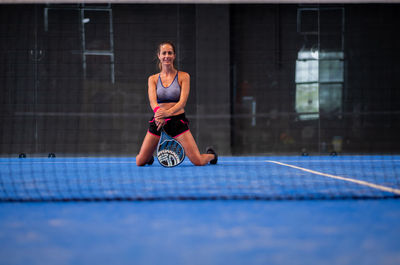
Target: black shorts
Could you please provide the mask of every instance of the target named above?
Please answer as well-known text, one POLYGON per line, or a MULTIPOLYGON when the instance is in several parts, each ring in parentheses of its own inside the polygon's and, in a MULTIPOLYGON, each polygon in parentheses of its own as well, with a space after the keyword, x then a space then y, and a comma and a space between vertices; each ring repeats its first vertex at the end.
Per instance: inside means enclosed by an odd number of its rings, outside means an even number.
MULTIPOLYGON (((165 119, 165 123, 163 127, 165 132, 172 137, 177 137, 185 132, 189 130, 189 120, 185 117, 185 113, 183 113, 178 115, 169 117, 165 119)), ((156 136, 160 136, 161 134, 161 128, 158 132, 157 130, 157 126, 155 122, 154 116, 150 119, 149 124, 149 128, 148 132, 156 136)))

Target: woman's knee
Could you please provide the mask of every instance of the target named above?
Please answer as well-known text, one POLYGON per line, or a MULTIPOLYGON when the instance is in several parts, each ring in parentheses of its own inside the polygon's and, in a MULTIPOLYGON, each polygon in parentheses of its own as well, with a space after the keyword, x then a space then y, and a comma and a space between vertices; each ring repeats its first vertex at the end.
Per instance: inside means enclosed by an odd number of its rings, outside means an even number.
POLYGON ((142 166, 146 165, 146 162, 148 161, 144 161, 146 160, 141 157, 143 156, 137 155, 136 158, 136 165, 138 166, 142 166))
POLYGON ((190 161, 196 166, 203 166, 205 164, 203 160, 202 161, 201 156, 196 156, 194 157, 189 157, 190 161))

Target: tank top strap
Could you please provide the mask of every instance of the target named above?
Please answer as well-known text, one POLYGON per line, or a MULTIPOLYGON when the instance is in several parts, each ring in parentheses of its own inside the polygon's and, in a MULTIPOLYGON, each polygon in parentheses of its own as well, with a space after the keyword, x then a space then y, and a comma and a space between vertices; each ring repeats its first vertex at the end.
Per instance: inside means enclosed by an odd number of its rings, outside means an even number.
POLYGON ((171 87, 172 85, 177 82, 179 87, 180 85, 179 86, 178 72, 179 72, 178 70, 173 80, 169 86, 164 86, 164 85, 161 79, 161 73, 158 74, 157 88, 160 85, 165 88, 171 87), (176 82, 175 81, 176 79, 176 82))

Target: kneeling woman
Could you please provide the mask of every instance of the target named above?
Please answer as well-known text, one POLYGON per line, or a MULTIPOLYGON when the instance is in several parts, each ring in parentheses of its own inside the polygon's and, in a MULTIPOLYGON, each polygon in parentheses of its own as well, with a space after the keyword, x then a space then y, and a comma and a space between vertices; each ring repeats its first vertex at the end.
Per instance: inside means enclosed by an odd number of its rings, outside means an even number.
POLYGON ((148 164, 152 164, 154 160, 153 155, 158 143, 161 133, 162 126, 166 132, 180 142, 185 151, 186 155, 193 164, 197 166, 205 165, 209 163, 213 164, 217 164, 217 155, 212 148, 207 148, 206 154, 200 154, 198 147, 188 127, 189 122, 186 118, 184 109, 189 95, 190 87, 190 77, 188 73, 179 71, 175 68, 174 63, 176 56, 174 44, 170 42, 163 42, 158 47, 158 54, 160 73, 152 75, 148 78, 148 94, 151 107, 154 111, 154 115, 150 121, 149 129, 144 139, 139 153, 136 158, 136 163, 139 167, 148 164))

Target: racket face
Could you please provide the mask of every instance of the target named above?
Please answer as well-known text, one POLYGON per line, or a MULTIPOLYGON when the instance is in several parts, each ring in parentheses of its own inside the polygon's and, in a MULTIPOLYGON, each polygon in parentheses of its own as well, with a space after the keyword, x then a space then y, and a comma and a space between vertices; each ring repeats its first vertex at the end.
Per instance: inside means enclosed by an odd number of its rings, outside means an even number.
POLYGON ((182 163, 185 158, 185 155, 184 150, 180 143, 176 140, 174 139, 162 130, 160 139, 157 148, 157 158, 160 164, 165 167, 174 167, 182 163))

